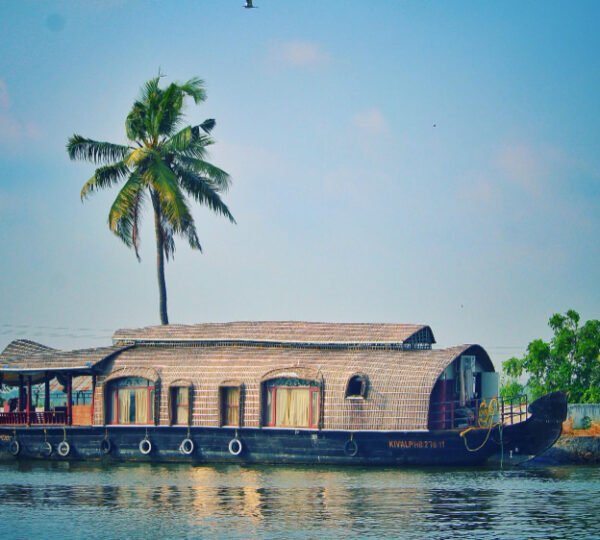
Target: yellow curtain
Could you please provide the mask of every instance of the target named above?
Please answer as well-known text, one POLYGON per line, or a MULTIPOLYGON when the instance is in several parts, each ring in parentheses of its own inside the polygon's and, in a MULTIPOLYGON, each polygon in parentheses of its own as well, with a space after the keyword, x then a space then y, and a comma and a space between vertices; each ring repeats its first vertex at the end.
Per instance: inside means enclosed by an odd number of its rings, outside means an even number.
POLYGON ((130 423, 130 391, 125 389, 119 389, 121 390, 116 390, 118 398, 118 405, 119 409, 118 422, 120 424, 126 424, 130 423))
POLYGON ((189 420, 189 388, 185 387, 180 387, 176 389, 176 424, 188 424, 189 420))
POLYGON ((148 422, 150 423, 154 423, 155 415, 155 388, 151 388, 150 390, 149 388, 149 397, 150 409, 148 418, 148 422))
POLYGON ((234 387, 225 389, 226 395, 226 425, 239 425, 239 417, 240 395, 240 389, 234 387))
POLYGON ((135 396, 135 424, 144 424, 148 423, 149 418, 148 411, 148 388, 143 388, 134 390, 135 396))
POLYGON ((283 427, 309 427, 310 397, 310 390, 305 388, 290 388, 278 387, 276 395, 276 420, 275 425, 283 427))
POLYGON ((319 393, 312 390, 311 394, 312 406, 312 411, 311 426, 317 426, 319 422, 319 393))

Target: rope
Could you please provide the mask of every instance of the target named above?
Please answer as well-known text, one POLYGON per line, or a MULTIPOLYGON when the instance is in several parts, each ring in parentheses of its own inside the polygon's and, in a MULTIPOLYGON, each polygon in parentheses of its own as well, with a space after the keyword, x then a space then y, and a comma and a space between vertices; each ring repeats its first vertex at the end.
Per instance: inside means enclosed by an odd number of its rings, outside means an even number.
POLYGON ((480 404, 478 421, 479 427, 488 429, 487 433, 482 443, 478 447, 474 448, 469 447, 466 435, 468 433, 476 428, 472 426, 466 429, 459 434, 463 439, 466 449, 470 452, 476 452, 482 449, 487 443, 490 437, 492 429, 497 425, 500 427, 501 423, 495 423, 494 418, 498 412, 498 403, 497 398, 492 398, 487 405, 484 399, 480 404))

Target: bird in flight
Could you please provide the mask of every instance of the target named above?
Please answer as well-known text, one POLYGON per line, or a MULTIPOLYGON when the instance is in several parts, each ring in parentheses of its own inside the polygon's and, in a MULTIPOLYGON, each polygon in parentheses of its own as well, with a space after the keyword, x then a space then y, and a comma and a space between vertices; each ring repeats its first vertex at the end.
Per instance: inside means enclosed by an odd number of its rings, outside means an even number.
POLYGON ((246 2, 244 6, 247 9, 257 8, 257 6, 253 6, 253 0, 246 0, 246 2))

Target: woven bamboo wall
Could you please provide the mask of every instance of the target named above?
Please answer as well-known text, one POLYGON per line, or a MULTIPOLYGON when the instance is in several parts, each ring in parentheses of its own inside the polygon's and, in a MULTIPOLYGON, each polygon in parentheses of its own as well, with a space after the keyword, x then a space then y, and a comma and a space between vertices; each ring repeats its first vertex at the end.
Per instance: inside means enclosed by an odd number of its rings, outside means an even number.
MULTIPOLYGON (((303 379, 307 372, 321 375, 323 383, 322 427, 326 429, 358 429, 403 430, 427 429, 430 394, 438 377, 447 366, 471 346, 461 346, 448 349, 415 351, 348 349, 335 350, 283 347, 228 346, 210 347, 176 346, 149 346, 139 345, 117 354, 110 362, 108 375, 116 370, 124 369, 123 373, 142 373, 144 368, 153 368, 161 379, 157 393, 159 425, 169 425, 169 388, 174 381, 190 381, 193 386, 192 426, 219 426, 219 387, 223 382, 234 380, 244 384, 243 426, 258 427, 261 422, 261 381, 268 372, 285 368, 288 373, 296 373, 303 379), (357 373, 367 374, 369 381, 367 397, 363 400, 345 398, 346 385, 350 377, 357 373)), ((104 424, 103 394, 105 377, 99 377, 96 392, 95 424, 104 424)), ((476 347, 475 353, 486 355, 482 348, 476 347)))

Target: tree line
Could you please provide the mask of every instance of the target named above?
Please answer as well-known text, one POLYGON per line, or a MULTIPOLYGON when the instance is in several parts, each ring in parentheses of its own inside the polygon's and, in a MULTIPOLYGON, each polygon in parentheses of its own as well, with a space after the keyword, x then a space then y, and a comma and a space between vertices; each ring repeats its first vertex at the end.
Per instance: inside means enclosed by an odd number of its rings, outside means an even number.
POLYGON ((552 391, 566 391, 570 403, 600 403, 600 320, 589 320, 581 324, 580 316, 575 310, 570 310, 563 314, 555 314, 551 316, 548 323, 554 335, 549 340, 537 339, 530 342, 523 356, 511 358, 502 363, 505 377, 500 394, 507 399, 525 393, 534 399, 552 391), (525 383, 521 382, 525 376, 527 379, 525 383))

